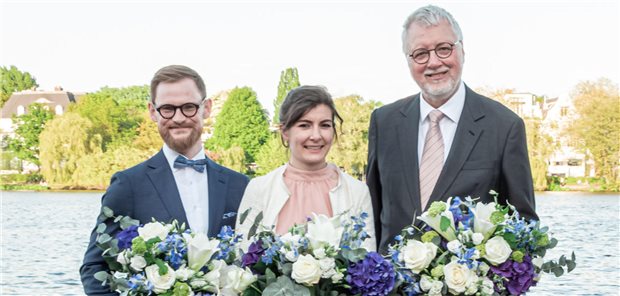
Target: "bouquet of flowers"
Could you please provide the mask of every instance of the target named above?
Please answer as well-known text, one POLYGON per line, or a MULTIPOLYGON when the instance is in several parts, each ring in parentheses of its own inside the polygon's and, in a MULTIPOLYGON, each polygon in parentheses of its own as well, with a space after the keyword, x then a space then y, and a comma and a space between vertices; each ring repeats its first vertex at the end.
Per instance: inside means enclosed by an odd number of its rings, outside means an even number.
POLYGON ((256 228, 263 215, 259 214, 250 232, 251 242, 247 250, 242 257, 242 267, 248 267, 258 275, 258 281, 252 284, 252 288, 246 290, 245 295, 383 295, 387 295, 393 288, 395 280, 394 270, 390 262, 375 252, 369 252, 361 245, 370 236, 364 231, 367 214, 363 212, 361 215, 348 217, 341 215, 330 218, 323 215, 313 215, 305 225, 295 226, 283 235, 276 235, 272 228, 263 228, 256 233, 256 228))
MULTIPOLYGON (((569 260, 563 255, 558 262, 552 261, 544 263, 543 258, 547 250, 556 246, 557 240, 549 237, 548 227, 541 227, 538 221, 527 221, 522 218, 512 205, 503 206, 495 202, 487 203, 477 203, 469 197, 463 199, 455 197, 445 202, 433 202, 428 211, 417 217, 427 225, 422 229, 418 229, 414 226, 407 227, 396 239, 396 243, 389 248, 389 257, 396 269, 397 277, 397 289, 401 295, 520 295, 526 292, 540 280, 541 272, 552 272, 557 276, 564 274, 564 266, 570 273, 576 266, 574 252, 569 260)), ((498 193, 492 192, 496 200, 498 193)))
POLYGON ((103 250, 103 256, 108 264, 110 271, 101 271, 94 275, 99 280, 109 285, 112 291, 118 292, 122 295, 193 295, 199 292, 221 295, 239 295, 257 279, 249 269, 232 264, 236 257, 240 235, 236 235, 230 227, 224 226, 216 238, 209 238, 203 233, 195 233, 181 225, 175 220, 168 224, 156 221, 142 225, 128 216, 115 216, 111 209, 104 207, 102 214, 107 219, 114 219, 112 224, 119 223, 122 230, 113 237, 106 233, 107 225, 102 222, 98 227, 97 245, 103 250))

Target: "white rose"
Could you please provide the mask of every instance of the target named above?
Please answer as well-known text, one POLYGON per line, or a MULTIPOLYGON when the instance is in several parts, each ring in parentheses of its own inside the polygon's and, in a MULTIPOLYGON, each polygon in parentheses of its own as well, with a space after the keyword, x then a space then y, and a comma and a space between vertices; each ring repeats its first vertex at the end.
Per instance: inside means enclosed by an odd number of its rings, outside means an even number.
POLYGON ((233 265, 225 266, 222 270, 222 276, 220 282, 222 290, 227 289, 234 291, 236 296, 240 294, 250 285, 258 279, 246 266, 246 269, 233 265))
POLYGON ((297 234, 294 235, 289 232, 286 233, 280 237, 280 239, 283 243, 285 245, 293 247, 299 244, 299 239, 300 241, 301 236, 297 234))
POLYGON ((493 282, 489 279, 487 278, 483 278, 480 289, 482 296, 492 296, 494 293, 494 286, 493 282))
POLYGON ((448 241, 455 240, 457 238, 455 233, 454 224, 454 220, 452 212, 449 209, 449 205, 451 201, 451 197, 447 203, 443 202, 442 203, 446 204, 445 210, 434 217, 429 215, 429 211, 425 212, 417 218, 424 222, 448 241), (442 216, 448 218, 450 222, 450 226, 444 231, 442 231, 440 225, 442 216))
POLYGON ((140 237, 147 241, 153 238, 158 237, 163 241, 168 235, 170 229, 168 225, 164 225, 158 222, 153 222, 145 224, 144 226, 138 228, 138 233, 140 237))
POLYGON ((422 290, 423 291, 428 291, 432 288, 433 284, 433 283, 432 279, 428 276, 423 274, 420 280, 420 287, 422 290))
POLYGON ((127 250, 124 250, 118 254, 117 257, 116 261, 121 264, 124 265, 125 265, 129 264, 130 260, 128 257, 127 250))
POLYGON ((146 267, 147 263, 144 257, 140 256, 134 256, 135 257, 132 257, 130 263, 131 261, 130 267, 136 271, 141 271, 146 267))
POLYGON ((319 260, 319 265, 322 271, 322 278, 331 278, 336 273, 335 268, 336 267, 334 258, 331 258, 327 257, 329 258, 324 258, 319 260))
POLYGON ((485 253, 484 258, 488 260, 492 265, 498 265, 504 262, 508 259, 512 252, 512 251, 509 245, 504 239, 503 237, 499 236, 495 236, 487 241, 485 244, 485 253))
POLYGON ((478 287, 476 283, 477 279, 477 276, 475 281, 470 282, 466 289, 465 294, 466 295, 472 295, 477 293, 478 291, 478 287))
POLYGON ((337 216, 330 218, 324 215, 318 215, 313 212, 313 219, 307 225, 307 231, 306 236, 309 240, 312 248, 317 249, 323 246, 327 247, 332 246, 335 250, 339 250, 340 240, 344 231, 339 216, 337 216))
POLYGON ((442 296, 443 282, 439 281, 433 281, 432 287, 431 288, 428 292, 428 296, 442 296))
POLYGON ((419 241, 415 240, 408 240, 406 246, 402 248, 398 258, 405 263, 405 267, 409 269, 413 272, 417 274, 428 267, 431 262, 435 258, 437 250, 437 246, 431 243, 423 243, 419 241))
POLYGON ((321 259, 326 257, 326 253, 324 248, 322 247, 318 248, 313 250, 313 254, 317 259, 321 259))
POLYGON ((193 237, 187 233, 183 233, 183 237, 184 237, 187 243, 187 248, 188 264, 190 268, 196 271, 200 270, 211 258, 213 254, 219 251, 218 244, 219 246, 219 240, 215 239, 209 239, 204 233, 198 232, 193 237))
POLYGON ((193 276, 195 272, 184 265, 183 264, 180 268, 175 271, 176 277, 178 280, 182 281, 186 281, 191 277, 193 276))
POLYGON ((163 293, 170 289, 174 284, 176 279, 175 275, 175 271, 169 266, 165 263, 164 263, 168 269, 167 273, 163 275, 159 275, 159 267, 156 265, 151 265, 145 268, 146 276, 149 282, 153 284, 153 291, 156 293, 163 293))
POLYGON ((455 254, 459 253, 461 246, 462 245, 460 241, 456 240, 455 240, 448 242, 447 247, 450 252, 455 254))
POLYGON ((494 202, 488 203, 490 204, 477 203, 472 211, 474 215, 474 230, 475 232, 483 234, 484 238, 487 239, 492 235, 496 228, 496 226, 490 220, 492 213, 496 211, 496 205, 494 202))
POLYGON ((457 261, 453 261, 443 267, 444 272, 445 280, 449 292, 453 294, 458 295, 465 292, 469 286, 477 281, 477 277, 473 271, 469 269, 466 265, 460 265, 457 261))
POLYGON ((290 250, 285 252, 285 257, 288 261, 292 262, 296 262, 297 259, 299 255, 297 251, 293 250, 290 250))
POLYGON ((291 277, 298 283, 306 285, 313 285, 318 283, 321 277, 321 269, 319 263, 315 258, 310 255, 301 255, 298 259, 292 266, 292 272, 291 277))
POLYGON ((338 283, 344 278, 344 274, 340 272, 336 272, 331 278, 332 282, 334 283, 338 283))
POLYGON ((481 244, 484 238, 484 235, 480 233, 477 232, 472 235, 472 243, 473 241, 474 245, 478 245, 481 244))

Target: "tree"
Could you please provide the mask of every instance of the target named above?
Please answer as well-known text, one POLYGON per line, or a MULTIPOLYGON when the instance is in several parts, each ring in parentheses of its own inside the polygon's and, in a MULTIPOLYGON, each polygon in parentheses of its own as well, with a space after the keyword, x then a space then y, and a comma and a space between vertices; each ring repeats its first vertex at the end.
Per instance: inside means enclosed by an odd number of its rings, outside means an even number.
POLYGON ((15 133, 15 137, 7 137, 7 150, 13 151, 18 159, 32 163, 38 167, 40 166, 39 147, 39 137, 44 128, 45 124, 54 117, 54 113, 42 104, 35 103, 28 106, 28 112, 20 116, 13 116, 12 120, 14 125, 16 126, 15 133))
POLYGON ((256 93, 249 87, 236 88, 231 91, 229 97, 224 104, 221 112, 217 117, 213 136, 206 143, 206 147, 210 150, 228 149, 234 146, 240 146, 245 152, 247 162, 253 162, 257 153, 260 148, 266 141, 269 135, 269 128, 266 114, 256 97, 256 93))
POLYGON ((300 86, 298 72, 297 68, 287 68, 281 72, 280 80, 278 86, 278 91, 277 96, 274 101, 274 114, 272 123, 276 124, 280 122, 279 116, 281 104, 290 90, 300 86))
POLYGON ((148 111, 144 111, 144 118, 137 128, 137 135, 133 142, 134 147, 141 151, 143 151, 151 155, 155 154, 163 145, 163 141, 158 131, 157 124, 153 121, 151 119, 148 111))
POLYGON ((616 190, 620 189, 619 171, 620 159, 620 97, 618 93, 618 85, 605 77, 595 81, 587 81, 577 84, 571 94, 576 113, 567 130, 569 136, 578 149, 590 154, 594 161, 596 176, 602 178, 605 189, 616 190))
POLYGON ((289 152, 287 148, 283 146, 282 140, 281 140, 279 132, 273 132, 269 137, 266 143, 262 146, 257 155, 256 160, 256 175, 259 176, 264 175, 271 171, 288 162, 289 156, 289 152))
POLYGON ((104 151, 111 147, 120 146, 133 141, 137 135, 137 129, 141 123, 145 120, 144 112, 148 98, 148 86, 130 87, 117 89, 104 87, 100 91, 86 95, 80 98, 78 103, 70 106, 70 112, 75 112, 92 122, 92 126, 88 133, 91 135, 98 134, 102 136, 102 145, 104 151))
POLYGON ((57 187, 76 185, 73 178, 73 174, 79 165, 90 165, 79 162, 80 158, 89 153, 100 151, 101 141, 101 136, 91 136, 89 141, 88 130, 92 127, 92 122, 75 113, 67 112, 63 116, 59 116, 49 121, 40 136, 40 145, 41 173, 50 186, 57 187))
POLYGON ((218 155, 217 162, 223 166, 229 168, 238 172, 245 173, 247 172, 246 165, 246 158, 245 153, 241 147, 233 146, 228 149, 221 149, 214 152, 218 155))
POLYGON ((529 118, 525 120, 527 139, 528 153, 532 174, 534 189, 538 191, 542 191, 548 189, 547 178, 548 165, 547 160, 549 159, 556 147, 553 138, 544 132, 542 128, 542 120, 535 118, 529 118))
POLYGON ((333 145, 328 157, 330 161, 341 167, 350 174, 359 178, 363 176, 367 162, 368 130, 371 112, 380 105, 373 101, 365 101, 360 96, 354 95, 340 98, 335 100, 336 107, 344 122, 341 127, 336 127, 339 133, 337 141, 333 145))
POLYGON ((38 87, 36 80, 30 73, 26 72, 22 72, 15 66, 11 65, 9 68, 5 67, 0 67, 0 107, 2 107, 11 96, 13 92, 30 89, 34 87, 38 87))

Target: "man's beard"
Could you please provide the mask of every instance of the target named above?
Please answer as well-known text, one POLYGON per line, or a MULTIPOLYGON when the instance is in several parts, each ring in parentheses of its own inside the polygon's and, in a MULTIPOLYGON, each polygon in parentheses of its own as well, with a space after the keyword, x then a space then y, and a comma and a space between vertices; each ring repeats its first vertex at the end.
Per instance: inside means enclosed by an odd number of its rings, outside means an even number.
POLYGON ((456 92, 457 88, 458 82, 452 79, 450 79, 444 83, 440 85, 436 85, 429 83, 425 84, 422 88, 425 99, 439 103, 444 103, 456 92))
MULTIPOLYGON (((201 133, 201 129, 197 130, 196 128, 192 127, 189 135, 182 138, 174 138, 171 134, 169 128, 160 128, 159 131, 160 134, 165 143, 173 150, 180 153, 185 153, 189 151, 196 143, 200 141, 201 133)), ((193 155, 185 155, 188 157, 193 157, 193 155)))

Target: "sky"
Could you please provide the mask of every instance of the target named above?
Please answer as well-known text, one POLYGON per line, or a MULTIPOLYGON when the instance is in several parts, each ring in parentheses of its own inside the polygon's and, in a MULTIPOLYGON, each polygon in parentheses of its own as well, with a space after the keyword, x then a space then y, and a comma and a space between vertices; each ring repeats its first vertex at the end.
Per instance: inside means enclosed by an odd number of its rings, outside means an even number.
POLYGON ((249 86, 255 91, 263 107, 271 112, 281 71, 289 67, 298 68, 301 84, 323 85, 336 97, 357 94, 365 99, 389 103, 418 92, 419 88, 410 76, 401 41, 402 25, 407 16, 422 5, 435 4, 448 10, 460 24, 464 37, 465 62, 462 80, 472 88, 510 89, 565 99, 579 82, 607 77, 617 84, 620 80, 620 1, 434 1, 362 2, 345 1, 327 2, 285 2, 129 1, 0 1, 0 66, 14 65, 36 77, 40 89, 51 90, 58 85, 71 92, 93 92, 104 86, 117 87, 147 84, 158 69, 169 64, 183 64, 197 70, 206 82, 208 95, 236 87, 249 86))

